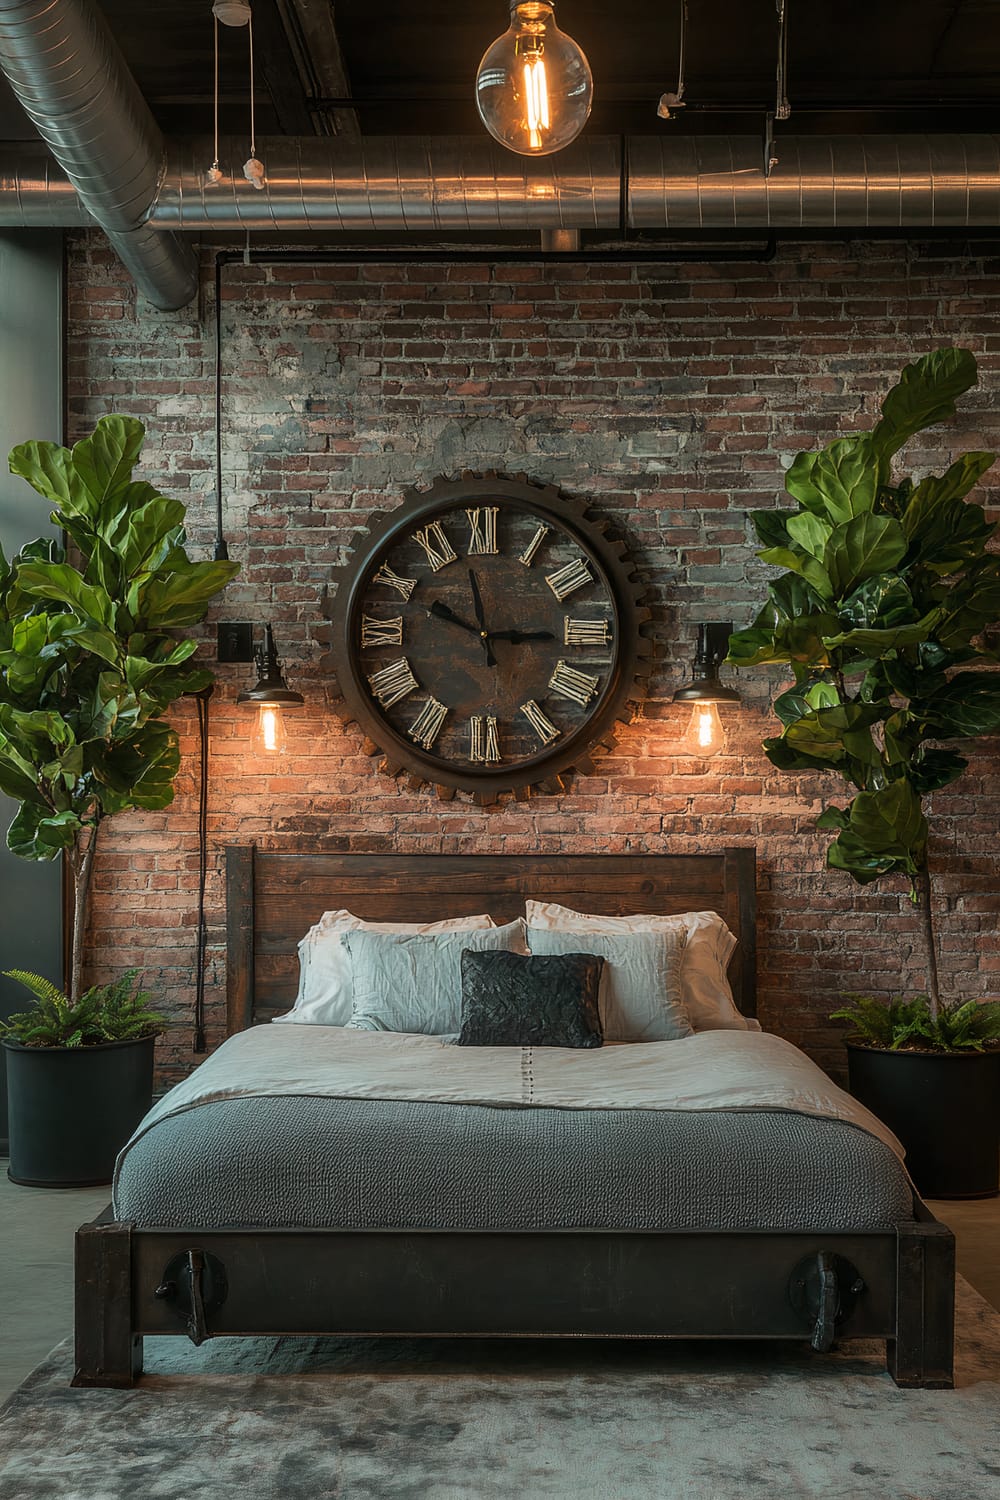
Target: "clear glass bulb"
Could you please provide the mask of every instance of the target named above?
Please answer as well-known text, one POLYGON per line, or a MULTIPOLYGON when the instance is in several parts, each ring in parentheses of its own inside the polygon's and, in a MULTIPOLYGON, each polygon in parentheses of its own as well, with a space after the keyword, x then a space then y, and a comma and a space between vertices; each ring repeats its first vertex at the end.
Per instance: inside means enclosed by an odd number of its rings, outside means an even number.
POLYGON ((259 753, 270 755, 285 753, 286 745, 286 729, 281 708, 272 704, 261 704, 258 710, 257 719, 253 738, 255 750, 259 753))
POLYGON ((726 747, 726 735, 718 711, 718 705, 711 701, 701 701, 694 704, 691 718, 684 741, 684 749, 689 754, 706 758, 720 753, 726 747))
POLYGON ((556 25, 550 0, 512 0, 510 28, 486 50, 476 76, 476 104, 483 123, 494 138, 514 152, 527 155, 545 155, 560 150, 577 137, 589 117, 593 96, 593 81, 588 61, 581 48, 556 25))

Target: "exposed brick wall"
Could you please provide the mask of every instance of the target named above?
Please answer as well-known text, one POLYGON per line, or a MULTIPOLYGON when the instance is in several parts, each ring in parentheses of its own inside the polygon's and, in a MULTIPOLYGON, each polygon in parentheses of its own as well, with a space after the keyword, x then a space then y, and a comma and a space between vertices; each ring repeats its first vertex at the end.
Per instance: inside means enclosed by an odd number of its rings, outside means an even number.
MULTIPOLYGON (((982 379, 953 424, 910 446, 912 469, 939 469, 961 448, 1000 448, 997 264, 947 244, 784 244, 771 264, 234 266, 225 271, 225 484, 230 551, 245 567, 212 617, 271 619, 293 683, 308 696, 278 770, 252 758, 248 716, 233 703, 248 671, 223 667, 212 709, 209 1023, 212 1042, 222 1035, 223 910, 218 851, 231 840, 316 848, 456 852, 692 851, 730 843, 756 844, 760 866, 762 1021, 840 1072, 839 1030, 825 1019, 844 989, 921 987, 922 961, 916 920, 893 883, 862 892, 823 864, 827 839, 810 826, 834 780, 777 773, 760 752, 778 676, 741 674, 742 707, 729 714, 729 753, 703 764, 679 754, 686 716, 669 699, 687 671, 698 621, 726 617, 744 625, 760 603, 768 571, 755 558, 744 512, 774 502, 793 454, 869 422, 903 363, 935 346, 960 342, 977 352, 982 379), (520 471, 592 499, 626 530, 651 586, 662 656, 644 712, 609 756, 565 795, 483 809, 413 793, 372 771, 357 735, 332 716, 320 667, 323 586, 370 509, 391 506, 405 487, 466 468, 520 471)), ((201 305, 174 315, 143 306, 101 239, 83 234, 71 243, 69 285, 69 415, 73 438, 109 409, 140 416, 148 426, 145 473, 187 502, 194 553, 206 556, 213 530, 211 258, 206 251, 201 305)), ((169 1075, 189 1067, 197 852, 195 714, 186 702, 174 714, 185 752, 175 805, 164 813, 119 817, 105 831, 97 872, 91 952, 95 977, 140 962, 163 991, 176 1024, 160 1050, 169 1075)), ((998 992, 1000 762, 996 740, 978 742, 964 780, 934 798, 932 822, 945 984, 974 996, 998 992)), ((996 470, 979 497, 997 505, 996 470)))

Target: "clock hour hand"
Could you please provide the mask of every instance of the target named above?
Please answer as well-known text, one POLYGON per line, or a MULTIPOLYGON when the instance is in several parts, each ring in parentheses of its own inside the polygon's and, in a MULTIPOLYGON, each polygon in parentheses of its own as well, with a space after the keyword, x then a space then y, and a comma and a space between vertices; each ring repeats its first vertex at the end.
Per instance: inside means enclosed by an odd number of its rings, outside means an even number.
POLYGON ((516 629, 489 632, 489 639, 506 641, 516 644, 533 641, 550 641, 556 638, 553 632, 545 630, 531 631, 524 631, 516 629))
POLYGON ((490 635, 486 627, 484 606, 475 570, 469 568, 469 577, 476 618, 486 657, 487 665, 495 667, 497 663, 490 646, 490 635))
POLYGON ((431 616, 448 621, 478 636, 482 635, 479 627, 466 620, 457 614, 443 601, 435 600, 427 607, 427 611, 431 616))

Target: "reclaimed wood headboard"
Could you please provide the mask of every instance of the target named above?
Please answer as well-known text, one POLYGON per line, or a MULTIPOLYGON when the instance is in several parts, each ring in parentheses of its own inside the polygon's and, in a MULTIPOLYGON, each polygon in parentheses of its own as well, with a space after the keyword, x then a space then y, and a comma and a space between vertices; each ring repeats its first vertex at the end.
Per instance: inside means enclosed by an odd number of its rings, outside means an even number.
POLYGON ((755 849, 729 848, 707 855, 416 855, 288 853, 241 845, 226 847, 227 945, 227 1031, 231 1034, 291 1008, 297 989, 297 943, 324 911, 345 907, 367 920, 413 922, 488 911, 498 923, 523 915, 525 898, 554 901, 582 911, 611 914, 640 913, 669 914, 692 910, 719 911, 739 941, 728 974, 737 1004, 744 1015, 756 1014, 756 914, 755 849))

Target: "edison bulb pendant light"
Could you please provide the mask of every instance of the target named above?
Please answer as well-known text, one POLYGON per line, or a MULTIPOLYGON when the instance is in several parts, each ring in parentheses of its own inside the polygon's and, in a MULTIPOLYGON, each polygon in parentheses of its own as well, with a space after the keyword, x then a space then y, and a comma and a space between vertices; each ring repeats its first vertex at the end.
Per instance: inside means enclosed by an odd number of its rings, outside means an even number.
POLYGON ((496 140, 518 154, 537 156, 550 154, 564 148, 577 137, 589 117, 593 96, 593 79, 587 58, 576 42, 557 27, 551 0, 511 0, 511 27, 486 50, 476 76, 476 105, 485 127, 496 140))

